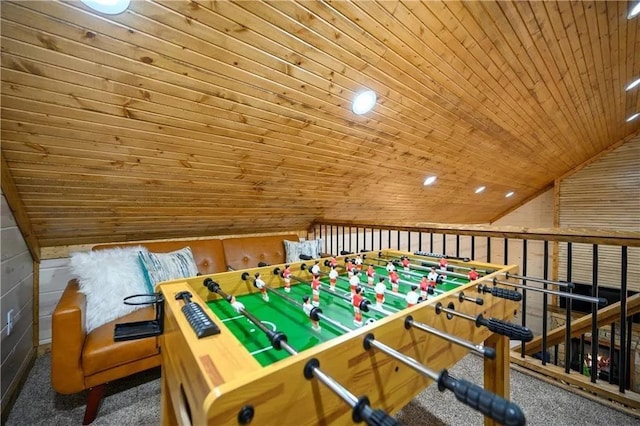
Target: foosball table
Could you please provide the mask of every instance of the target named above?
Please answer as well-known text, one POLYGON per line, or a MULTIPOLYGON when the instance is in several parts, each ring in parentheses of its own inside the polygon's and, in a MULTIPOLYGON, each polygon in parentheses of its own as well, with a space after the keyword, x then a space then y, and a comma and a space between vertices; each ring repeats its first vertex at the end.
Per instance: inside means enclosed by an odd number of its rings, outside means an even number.
POLYGON ((440 259, 429 254, 384 250, 315 260, 307 259, 287 265, 262 265, 255 268, 171 281, 158 286, 164 298, 164 330, 161 339, 162 367, 162 424, 199 425, 277 424, 282 425, 351 424, 359 422, 384 425, 399 424, 392 416, 434 381, 441 391, 453 391, 458 400, 485 414, 485 424, 524 425, 524 413, 509 399, 509 340, 531 340, 531 331, 509 322, 518 312, 520 294, 496 284, 495 276, 518 272, 518 267, 476 262, 464 259, 440 259), (449 374, 447 370, 472 350, 484 356, 484 388, 449 374))

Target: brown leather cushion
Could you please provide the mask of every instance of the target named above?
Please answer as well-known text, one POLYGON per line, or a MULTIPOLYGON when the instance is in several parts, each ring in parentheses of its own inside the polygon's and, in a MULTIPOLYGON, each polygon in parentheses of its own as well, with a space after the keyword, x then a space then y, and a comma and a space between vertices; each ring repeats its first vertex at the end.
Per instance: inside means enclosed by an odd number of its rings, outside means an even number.
POLYGON ((236 269, 256 268, 259 262, 264 262, 270 264, 283 264, 286 258, 283 240, 300 241, 297 234, 290 235, 265 236, 261 237, 247 237, 231 238, 222 240, 227 264, 236 269))
POLYGON ((158 337, 153 337, 121 342, 114 342, 114 329, 116 323, 122 323, 147 320, 156 318, 153 307, 145 307, 125 316, 115 320, 93 330, 86 338, 83 353, 82 362, 85 376, 87 376, 141 359, 159 354, 158 337))
POLYGON ((217 239, 208 239, 206 240, 165 241, 138 243, 106 244, 93 246, 93 250, 97 250, 118 247, 126 247, 140 245, 147 247, 149 251, 162 253, 177 250, 187 246, 191 248, 198 270, 202 274, 208 274, 227 271, 225 256, 221 240, 217 239))

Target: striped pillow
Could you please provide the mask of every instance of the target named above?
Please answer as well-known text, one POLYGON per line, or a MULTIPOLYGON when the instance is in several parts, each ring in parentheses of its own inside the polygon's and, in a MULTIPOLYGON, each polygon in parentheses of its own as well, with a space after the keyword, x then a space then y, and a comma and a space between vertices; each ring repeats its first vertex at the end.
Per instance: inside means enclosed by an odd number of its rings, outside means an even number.
POLYGON ((323 243, 322 239, 317 239, 313 240, 309 240, 297 242, 284 240, 286 259, 286 263, 291 263, 300 261, 299 257, 301 254, 309 256, 315 259, 319 259, 322 252, 323 243))
POLYGON ((192 277, 198 274, 197 267, 191 250, 188 246, 178 250, 166 253, 157 253, 140 251, 138 255, 147 283, 150 292, 154 292, 155 286, 160 282, 182 278, 192 277))

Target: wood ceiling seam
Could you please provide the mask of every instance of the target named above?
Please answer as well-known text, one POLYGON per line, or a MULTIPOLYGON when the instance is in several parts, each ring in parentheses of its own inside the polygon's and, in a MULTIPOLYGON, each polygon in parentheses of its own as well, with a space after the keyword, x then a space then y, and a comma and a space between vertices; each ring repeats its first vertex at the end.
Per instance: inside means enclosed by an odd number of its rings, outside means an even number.
MULTIPOLYGON (((399 69, 407 73, 407 75, 412 76, 411 71, 420 69, 416 65, 407 59, 404 54, 399 53, 397 47, 393 48, 394 58, 386 59, 388 53, 392 52, 392 47, 389 45, 390 41, 388 37, 385 41, 387 48, 381 59, 386 60, 390 67, 394 67, 398 68, 400 62, 406 62, 411 68, 410 70, 405 67, 399 69)), ((460 104, 447 97, 447 92, 438 91, 433 87, 429 87, 416 77, 413 77, 415 82, 423 85, 425 89, 435 94, 446 101, 453 107, 457 109, 463 108, 460 104)), ((395 24, 394 29, 395 36, 398 36, 399 32, 399 26, 395 24)), ((372 5, 372 2, 359 3, 360 7, 372 5)), ((466 121, 471 123, 475 120, 469 118, 469 114, 466 114, 466 121)), ((480 130, 484 132, 483 127, 486 128, 486 124, 480 126, 480 130)), ((311 6, 310 4, 306 4, 307 10, 311 6)), ((436 102, 436 98, 432 98, 432 102, 436 102)), ((406 23, 401 18, 399 22, 406 23)), ((438 106, 442 107, 442 104, 436 103, 438 106)), ((451 111, 451 108, 445 108, 446 110, 451 111)), ((421 91, 420 96, 425 96, 421 91)), ((280 6, 285 3, 279 3, 278 5, 280 6)), ((410 48, 410 46, 405 47, 410 48)))
MULTIPOLYGON (((534 10, 534 6, 531 2, 523 3, 519 2, 514 4, 519 17, 522 22, 527 33, 531 35, 531 44, 537 54, 537 58, 530 57, 533 64, 537 64, 540 60, 545 67, 536 67, 538 72, 543 71, 542 80, 547 87, 547 91, 554 99, 558 110, 563 116, 568 125, 569 135, 565 134, 565 146, 562 151, 566 151, 566 141, 575 145, 576 139, 570 137, 573 133, 583 138, 590 137, 586 131, 584 115, 580 114, 581 108, 580 104, 573 103, 566 89, 554 58, 550 52, 549 39, 544 35, 548 32, 544 30, 545 22, 534 10)), ((525 35, 520 34, 518 38, 523 39, 525 35)), ((531 54, 531 50, 527 47, 526 51, 531 54)))
MULTIPOLYGON (((369 5, 371 3, 359 3, 359 5, 361 8, 363 4, 369 5)), ((512 143, 514 139, 518 140, 516 139, 518 138, 510 138, 509 141, 510 142, 512 143)), ((343 6, 346 4, 340 3, 341 6, 343 6)), ((512 146, 508 149, 513 149, 513 146, 512 146)), ((381 4, 385 4, 387 3, 383 3, 381 4)), ((415 4, 417 4, 416 2, 415 4)), ((399 54, 398 52, 397 54, 399 54)))
MULTIPOLYGON (((565 28, 568 33, 568 39, 572 48, 573 57, 578 69, 580 81, 587 95, 586 101, 592 112, 592 117, 597 133, 597 138, 603 139, 605 129, 603 126, 603 116, 602 112, 594 102, 594 93, 593 88, 590 83, 590 74, 587 65, 586 55, 582 48, 581 39, 580 34, 577 27, 580 22, 576 17, 576 12, 579 7, 573 7, 572 5, 560 2, 558 5, 563 23, 568 22, 575 23, 571 25, 564 24, 565 28)), ((595 147, 592 141, 588 140, 591 146, 592 153, 595 147)))
MULTIPOLYGON (((445 86, 443 82, 447 81, 460 89, 455 91, 456 99, 446 98, 450 104, 461 111, 461 118, 472 123, 477 122, 479 127, 483 132, 501 135, 504 145, 514 150, 513 141, 523 137, 522 133, 516 136, 512 131, 518 128, 517 123, 512 122, 508 131, 505 125, 509 117, 505 114, 503 118, 480 103, 470 104, 472 109, 468 109, 460 105, 459 101, 463 93, 475 93, 480 97, 481 92, 475 87, 471 87, 467 84, 464 88, 460 85, 467 82, 467 79, 456 79, 454 74, 459 72, 453 67, 453 73, 443 80, 438 78, 439 74, 428 76, 435 82, 450 90, 452 86, 445 86), (480 115, 486 118, 471 117, 480 115)), ((407 10, 401 17, 396 16, 400 8, 391 7, 391 3, 380 2, 378 6, 393 10, 393 16, 401 25, 394 25, 394 34, 399 34, 398 27, 404 26, 414 39, 419 40, 419 36, 415 31, 415 26, 423 23, 416 23, 413 28, 408 25, 412 22, 413 13, 407 10)), ((431 43, 427 46, 422 46, 421 52, 414 51, 421 56, 425 62, 429 61, 424 55, 426 49, 430 49, 437 43, 431 43)), ((495 108, 502 109, 502 107, 492 99, 484 96, 484 99, 491 102, 495 108)), ((376 7, 370 2, 359 3, 359 7, 376 7)), ((435 65, 438 70, 451 66, 446 63, 435 65)), ((400 56, 399 50, 403 48, 403 45, 397 45, 394 50, 396 55, 400 56)), ((429 32, 424 26, 420 26, 420 31, 429 32)), ((415 67, 419 68, 417 64, 412 63, 415 67)), ((391 24, 387 23, 382 25, 388 26, 391 24)), ((403 37, 403 44, 407 39, 403 37)), ((442 46, 448 48, 442 42, 442 46)), ((434 41, 439 39, 435 36, 434 41)), ((369 14, 373 14, 370 9, 369 14)), ((435 86, 432 90, 436 91, 435 86)))
MULTIPOLYGON (((479 46, 483 48, 484 54, 481 58, 475 54, 474 57, 480 66, 479 71, 484 73, 488 73, 489 78, 482 80, 495 82, 505 93, 509 94, 516 106, 516 110, 522 109, 522 104, 527 101, 522 97, 522 93, 527 93, 527 90, 521 91, 517 89, 520 82, 518 78, 511 79, 508 85, 503 84, 500 80, 493 76, 491 72, 491 65, 504 76, 506 76, 504 58, 501 66, 491 47, 488 48, 485 43, 471 35, 468 31, 463 33, 464 29, 464 25, 473 25, 474 29, 480 32, 484 28, 468 10, 460 4, 456 3, 449 3, 440 5, 429 3, 425 3, 422 5, 432 10, 434 14, 433 8, 440 6, 438 17, 439 21, 447 28, 451 31, 451 35, 455 37, 459 42, 466 37, 470 38, 479 46), (461 20, 464 15, 466 19, 464 23, 461 20), (445 18, 449 20, 449 24, 444 21, 445 18)), ((525 126, 528 123, 535 123, 547 137, 553 137, 553 133, 548 133, 545 129, 543 123, 538 122, 534 116, 527 115, 525 120, 522 120, 521 125, 525 126)))
MULTIPOLYGON (((104 119, 100 120, 98 120, 102 123, 104 123, 104 119)), ((49 112, 52 114, 56 114, 56 113, 52 111, 53 112, 49 112)), ((77 116, 77 114, 73 114, 73 116, 77 116)), ((232 137, 228 135, 227 135, 226 137, 232 137)), ((505 173, 503 172, 502 172, 503 174, 505 173)), ((200 123, 195 123, 198 124, 200 123)), ((338 159, 337 161, 339 161, 338 159)))
POLYGON ((566 170, 572 163, 563 155, 566 151, 566 145, 571 143, 575 140, 567 140, 572 133, 564 121, 564 126, 557 124, 557 114, 562 114, 563 108, 556 104, 548 106, 545 99, 552 99, 556 102, 552 92, 544 81, 545 79, 531 54, 535 50, 535 44, 527 31, 521 29, 526 28, 526 24, 517 10, 512 9, 512 3, 495 5, 483 4, 482 7, 486 10, 493 6, 497 10, 490 12, 492 16, 497 16, 496 25, 501 29, 500 35, 508 46, 510 51, 517 59, 519 70, 516 69, 515 61, 508 62, 515 73, 523 80, 522 76, 527 74, 528 80, 523 83, 526 89, 537 101, 548 120, 554 122, 559 133, 559 137, 546 140, 544 149, 555 152, 554 158, 556 162, 556 175, 558 170, 566 170), (517 46, 522 46, 521 54, 517 54, 517 46), (530 45, 526 44, 528 38, 530 45))
MULTIPOLYGON (((454 19, 461 23, 463 18, 467 18, 465 25, 469 26, 469 20, 473 20, 477 28, 481 28, 486 35, 486 41, 475 37, 475 42, 480 46, 486 46, 489 42, 495 49, 488 50, 487 55, 497 67, 506 75, 513 75, 509 82, 517 93, 524 99, 529 99, 533 97, 539 101, 539 97, 533 88, 534 82, 528 71, 529 66, 525 67, 521 62, 525 57, 516 53, 510 39, 503 33, 507 28, 511 28, 511 23, 505 18, 501 9, 496 4, 494 13, 487 9, 490 5, 482 3, 469 3, 459 7, 454 19), (483 12, 491 16, 496 25, 483 26, 479 19, 483 12), (519 71, 514 67, 517 63, 521 64, 519 71)), ((542 129, 541 133, 548 135, 546 141, 552 141, 561 137, 563 131, 558 128, 552 119, 553 126, 544 125, 544 120, 538 123, 538 129, 534 130, 534 134, 542 129)), ((538 111, 534 116, 546 116, 544 109, 534 103, 528 102, 533 111, 538 111)), ((471 38, 472 33, 467 32, 471 38)), ((449 9, 454 5, 448 5, 449 9)))
MULTIPOLYGON (((335 77, 334 81, 337 83, 340 77, 340 74, 338 73, 335 77)), ((252 5, 260 5, 266 7, 268 7, 267 6, 261 3, 250 3, 252 5)), ((278 3, 279 6, 285 5, 289 5, 290 3, 286 2, 288 3, 278 3)), ((260 18, 264 19, 265 18, 264 13, 260 14, 259 13, 260 18)), ((305 34, 310 34, 311 32, 306 30, 305 34)), ((305 57, 309 57, 308 53, 305 57)), ((404 126, 406 126, 406 123, 403 123, 404 126)), ((346 89, 346 87, 343 83, 343 87, 345 87, 346 89)), ((248 4, 249 3, 244 3, 244 4, 248 4)), ((419 123, 418 121, 415 122, 419 123)), ((346 71, 345 74, 346 76, 346 71)), ((455 126, 455 121, 454 124, 455 126)))
MULTIPOLYGON (((547 8, 547 4, 542 2, 527 3, 532 9, 536 10, 535 17, 544 16, 546 20, 541 20, 538 22, 545 22, 549 29, 549 31, 542 32, 551 59, 554 64, 558 74, 560 84, 558 86, 569 100, 568 105, 573 105, 581 119, 582 123, 588 123, 590 119, 590 112, 584 107, 586 96, 583 89, 574 78, 574 73, 570 70, 570 66, 565 59, 564 51, 569 50, 566 32, 557 33, 553 20, 558 18, 558 14, 550 14, 547 8), (582 89, 582 96, 577 92, 582 89), (568 89, 572 88, 573 93, 568 89)), ((595 137, 588 132, 589 127, 584 125, 579 126, 584 128, 585 138, 595 137)), ((586 151, 582 150, 584 156, 588 155, 586 151)))
MULTIPOLYGON (((610 110, 603 107, 608 104, 605 99, 603 91, 607 92, 606 87, 607 87, 605 75, 606 71, 603 64, 602 49, 600 43, 601 34, 597 18, 593 14, 588 11, 597 9, 597 3, 589 2, 583 2, 582 7, 585 29, 588 36, 584 38, 582 45, 582 49, 590 52, 593 58, 589 62, 593 67, 591 84, 601 90, 596 90, 598 96, 600 101, 598 104, 603 108, 601 112, 603 117, 606 132, 604 140, 618 140, 612 132, 610 116, 610 110)), ((600 150, 596 147, 594 154, 600 150)))

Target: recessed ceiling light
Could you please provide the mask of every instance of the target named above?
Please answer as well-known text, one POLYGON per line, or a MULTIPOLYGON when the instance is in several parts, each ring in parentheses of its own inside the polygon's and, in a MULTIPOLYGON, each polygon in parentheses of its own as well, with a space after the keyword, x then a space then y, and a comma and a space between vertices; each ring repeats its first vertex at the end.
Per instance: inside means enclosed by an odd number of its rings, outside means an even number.
POLYGON ((434 183, 437 179, 437 177, 435 176, 431 176, 427 178, 426 178, 424 182, 424 186, 428 186, 434 183))
POLYGON ((640 78, 637 79, 629 84, 625 89, 625 91, 629 91, 639 85, 640 85, 640 78))
POLYGON ((484 191, 486 188, 485 186, 482 186, 478 187, 475 191, 476 194, 478 194, 484 191))
POLYGON ((107 14, 118 14, 124 12, 128 8, 130 4, 130 0, 82 0, 80 1, 90 8, 99 12, 107 14))
POLYGON ((514 192, 512 191, 508 192, 507 192, 505 196, 507 198, 508 198, 514 195, 514 192))
POLYGON ((370 90, 367 90, 356 95, 353 102, 352 107, 353 112, 359 115, 364 114, 368 112, 372 109, 375 104, 377 97, 374 91, 370 90))
POLYGON ((630 116, 630 117, 626 119, 626 122, 630 122, 640 116, 640 113, 636 113, 630 116))
POLYGON ((628 16, 628 19, 631 19, 638 15, 640 12, 640 2, 638 2, 631 10, 628 16))

